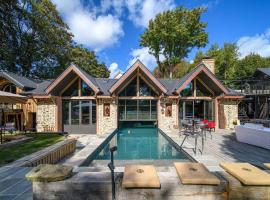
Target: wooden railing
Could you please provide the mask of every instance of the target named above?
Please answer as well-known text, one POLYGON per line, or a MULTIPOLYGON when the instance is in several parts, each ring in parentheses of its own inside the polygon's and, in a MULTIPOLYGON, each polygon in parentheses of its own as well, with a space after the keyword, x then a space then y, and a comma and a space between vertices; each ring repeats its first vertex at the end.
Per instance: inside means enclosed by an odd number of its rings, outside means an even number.
POLYGON ((67 139, 49 147, 25 157, 18 160, 11 164, 12 166, 21 167, 32 167, 36 166, 40 164, 54 164, 58 162, 65 157, 75 152, 76 146, 76 140, 74 139, 67 139))

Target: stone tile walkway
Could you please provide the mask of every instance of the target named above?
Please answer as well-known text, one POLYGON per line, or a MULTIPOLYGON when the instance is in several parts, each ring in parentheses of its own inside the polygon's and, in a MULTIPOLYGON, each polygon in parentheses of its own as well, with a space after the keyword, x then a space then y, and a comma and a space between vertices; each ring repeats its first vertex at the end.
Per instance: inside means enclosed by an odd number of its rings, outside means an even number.
MULTIPOLYGON (((269 150, 254 146, 238 142, 236 139, 234 132, 227 130, 218 130, 212 134, 212 140, 209 134, 207 134, 207 139, 204 145, 204 149, 202 153, 200 152, 201 148, 201 141, 202 140, 198 139, 198 149, 195 155, 194 146, 194 138, 188 138, 183 146, 183 150, 185 151, 197 161, 202 163, 206 165, 211 171, 224 171, 219 167, 219 163, 224 162, 248 162, 255 165, 263 168, 263 163, 270 162, 270 150, 269 150)), ((180 136, 179 134, 174 134, 166 132, 167 136, 168 135, 180 146, 184 136, 180 136)))
POLYGON ((3 200, 31 200, 32 198, 32 183, 26 180, 25 175, 25 174, 29 172, 32 168, 20 167, 3 167, 1 168, 0 169, 0 199, 3 200))

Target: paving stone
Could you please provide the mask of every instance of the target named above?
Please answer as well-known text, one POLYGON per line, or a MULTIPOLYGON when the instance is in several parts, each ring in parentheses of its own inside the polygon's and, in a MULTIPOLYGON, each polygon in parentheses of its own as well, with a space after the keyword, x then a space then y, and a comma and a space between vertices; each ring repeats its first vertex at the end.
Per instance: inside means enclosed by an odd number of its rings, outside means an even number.
POLYGON ((32 183, 26 180, 27 179, 22 179, 22 181, 15 185, 10 187, 7 189, 1 192, 1 194, 8 194, 12 195, 13 194, 18 195, 27 190, 27 189, 31 189, 32 187, 32 183))
POLYGON ((0 181, 0 194, 5 190, 13 185, 15 185, 22 181, 23 181, 23 179, 17 178, 14 178, 10 179, 5 179, 2 181, 0 181))

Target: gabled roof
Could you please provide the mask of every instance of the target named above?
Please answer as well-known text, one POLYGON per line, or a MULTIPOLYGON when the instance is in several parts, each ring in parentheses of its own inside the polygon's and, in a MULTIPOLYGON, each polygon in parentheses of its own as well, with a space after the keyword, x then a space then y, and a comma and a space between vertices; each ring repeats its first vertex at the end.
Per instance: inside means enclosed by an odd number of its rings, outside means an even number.
POLYGON ((164 93, 168 92, 167 91, 167 88, 155 77, 154 76, 139 59, 123 74, 124 75, 120 77, 109 90, 110 94, 114 93, 124 82, 125 81, 129 79, 135 71, 139 69, 141 73, 142 71, 146 77, 148 77, 157 88, 164 93))
POLYGON ((179 80, 178 85, 175 92, 179 94, 194 78, 200 74, 203 73, 217 86, 224 94, 228 94, 229 92, 229 91, 217 78, 202 62, 201 64, 196 67, 190 71, 190 72, 185 75, 179 80))
MULTIPOLYGON (((255 71, 259 71, 263 73, 268 76, 270 76, 270 68, 257 68, 257 70, 255 71)), ((255 73, 256 73, 257 72, 255 72, 255 73)))
POLYGON ((66 78, 68 74, 74 73, 82 79, 89 87, 93 89, 96 94, 99 92, 100 92, 100 90, 96 81, 95 78, 90 75, 82 69, 74 65, 72 65, 69 67, 60 75, 47 87, 46 92, 48 94, 52 92, 52 90, 58 86, 58 84, 66 78))
POLYGON ((37 85, 38 81, 35 81, 25 77, 19 75, 11 72, 4 71, 0 71, 0 77, 1 77, 11 82, 18 87, 22 89, 32 89, 36 88, 36 83, 37 85))
POLYGON ((47 87, 51 84, 53 80, 45 80, 43 81, 39 83, 38 83, 36 88, 32 90, 24 92, 21 94, 30 95, 47 95, 46 90, 47 87))

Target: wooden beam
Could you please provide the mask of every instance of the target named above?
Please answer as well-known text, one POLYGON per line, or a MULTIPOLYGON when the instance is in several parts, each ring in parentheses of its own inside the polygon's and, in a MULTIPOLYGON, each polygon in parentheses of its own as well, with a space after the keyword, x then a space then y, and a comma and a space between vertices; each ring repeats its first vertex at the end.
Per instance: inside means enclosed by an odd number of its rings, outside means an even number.
POLYGON ((159 92, 153 87, 151 83, 149 83, 149 81, 140 74, 139 73, 140 78, 154 91, 158 96, 159 94, 159 92))
POLYGON ((199 96, 195 97, 179 97, 180 100, 213 100, 213 98, 204 96, 202 97, 197 97, 199 96))
POLYGON ((62 99, 67 100, 75 100, 78 99, 76 100, 88 99, 93 100, 91 99, 96 99, 96 97, 92 96, 75 96, 73 97, 62 97, 62 99))
POLYGON ((213 90, 210 89, 198 76, 196 79, 210 92, 214 97, 215 95, 214 93, 213 90))
POLYGON ((75 82, 79 80, 79 77, 76 77, 71 81, 60 91, 60 95, 58 96, 62 96, 63 93, 75 82))
POLYGON ((121 99, 134 100, 138 100, 136 99, 141 100, 149 100, 154 99, 152 100, 157 99, 159 99, 159 97, 147 96, 122 96, 117 98, 119 99, 123 100, 121 99))

